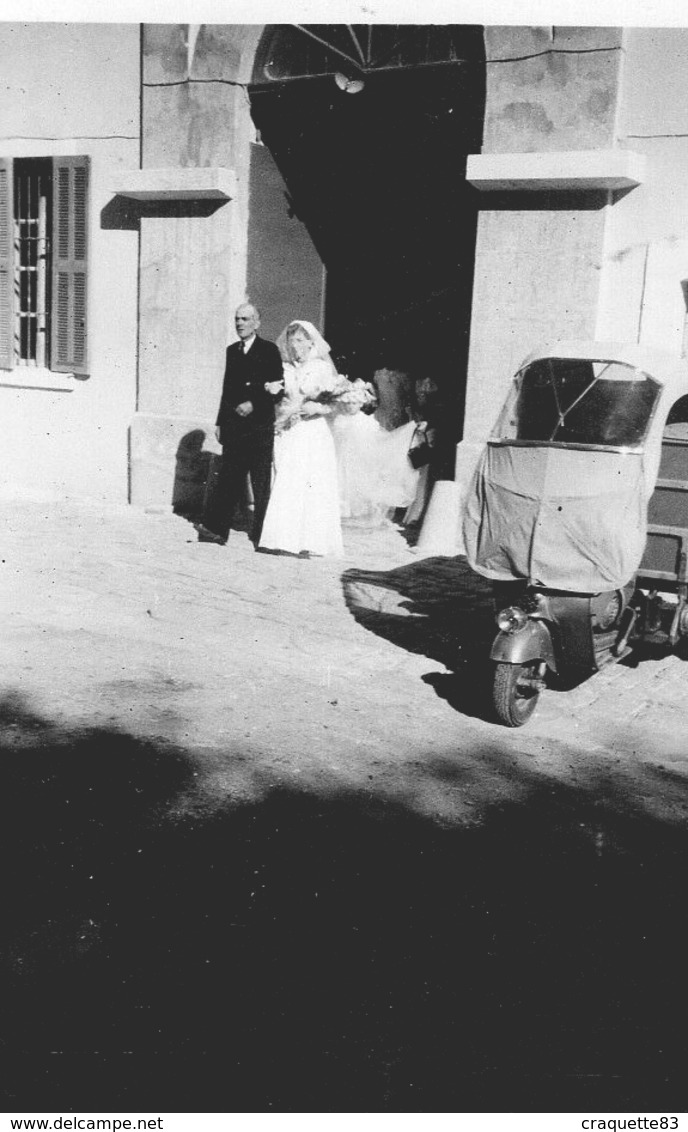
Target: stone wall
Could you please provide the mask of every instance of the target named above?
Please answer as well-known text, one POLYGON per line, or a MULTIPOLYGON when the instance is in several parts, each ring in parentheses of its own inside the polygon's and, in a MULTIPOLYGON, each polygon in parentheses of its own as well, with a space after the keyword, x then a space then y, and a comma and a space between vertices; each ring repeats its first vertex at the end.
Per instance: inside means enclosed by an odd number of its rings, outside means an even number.
MULTIPOLYGON (((478 229, 464 435, 457 454, 457 481, 463 490, 484 439, 492 425, 515 367, 535 345, 557 338, 595 337, 607 212, 611 200, 605 192, 546 191, 481 193, 478 229)), ((487 97, 483 152, 509 154, 614 148, 622 54, 622 30, 611 28, 532 28, 494 27, 486 29, 487 97)))
POLYGON ((609 212, 605 243, 601 291, 596 337, 635 341, 676 354, 682 351, 685 338, 686 302, 683 284, 688 278, 688 97, 684 78, 688 69, 688 28, 634 28, 624 31, 624 63, 618 130, 619 145, 646 155, 646 175, 643 184, 617 201, 609 212))
POLYGON ((135 405, 137 357, 137 230, 114 205, 112 181, 123 170, 138 168, 140 144, 140 30, 138 24, 0 23, 0 155, 13 158, 43 158, 65 155, 89 155, 90 163, 88 342, 89 374, 54 381, 55 375, 36 379, 29 369, 0 372, 0 492, 6 495, 45 498, 92 499, 125 504, 128 494, 128 458, 127 431, 135 405))
POLYGON ((197 509, 202 505, 202 479, 198 473, 216 447, 213 430, 221 389, 225 348, 233 333, 233 311, 245 295, 246 280, 250 144, 253 134, 245 85, 261 29, 251 26, 145 25, 143 32, 143 113, 142 162, 145 169, 217 167, 233 170, 237 192, 230 201, 171 201, 147 206, 141 213, 139 384, 137 414, 132 426, 132 501, 146 506, 197 509), (187 436, 205 434, 194 466, 187 436), (188 480, 188 499, 180 488, 180 475, 188 480), (184 451, 186 473, 180 473, 179 452, 184 451))

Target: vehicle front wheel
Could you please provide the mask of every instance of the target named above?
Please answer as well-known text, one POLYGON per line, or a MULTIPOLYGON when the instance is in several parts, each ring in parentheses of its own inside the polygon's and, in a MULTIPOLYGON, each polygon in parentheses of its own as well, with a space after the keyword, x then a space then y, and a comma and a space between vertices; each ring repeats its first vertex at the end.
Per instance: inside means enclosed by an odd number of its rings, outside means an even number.
POLYGON ((538 702, 540 691, 539 673, 541 665, 540 660, 521 664, 514 664, 503 662, 496 662, 493 685, 493 704, 498 720, 506 726, 517 727, 524 725, 532 715, 538 702))

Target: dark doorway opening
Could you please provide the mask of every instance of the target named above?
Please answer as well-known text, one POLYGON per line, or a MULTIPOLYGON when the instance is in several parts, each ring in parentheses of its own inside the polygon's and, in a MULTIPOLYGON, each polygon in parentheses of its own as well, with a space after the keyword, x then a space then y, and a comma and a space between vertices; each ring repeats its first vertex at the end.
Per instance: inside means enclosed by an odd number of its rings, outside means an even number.
POLYGON ((317 27, 316 43, 311 29, 267 28, 257 59, 251 96, 252 117, 284 180, 290 209, 306 228, 326 271, 325 332, 342 372, 365 377, 384 365, 431 377, 440 385, 457 435, 462 421, 478 207, 465 178, 466 155, 480 150, 484 115, 484 51, 481 27, 383 29, 374 29, 375 41, 368 28, 317 27), (355 45, 362 45, 360 66, 354 68, 341 49, 348 30, 355 45))

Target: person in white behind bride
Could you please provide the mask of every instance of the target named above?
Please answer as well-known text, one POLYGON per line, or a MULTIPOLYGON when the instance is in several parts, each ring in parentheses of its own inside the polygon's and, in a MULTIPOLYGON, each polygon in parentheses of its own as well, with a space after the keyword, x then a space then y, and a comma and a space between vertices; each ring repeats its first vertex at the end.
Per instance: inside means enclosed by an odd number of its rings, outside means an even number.
POLYGON ((260 549, 302 554, 342 556, 343 551, 336 458, 333 438, 326 419, 333 410, 326 397, 335 393, 339 383, 328 345, 311 322, 294 319, 276 341, 284 363, 285 395, 277 410, 274 462, 275 474, 260 541, 260 549))
POLYGON ((420 474, 408 456, 418 427, 410 406, 413 397, 411 380, 405 372, 385 367, 376 370, 373 381, 379 403, 373 415, 364 411, 351 415, 337 415, 332 422, 337 456, 341 515, 345 522, 368 527, 386 524, 395 509, 409 506, 416 496, 420 474))

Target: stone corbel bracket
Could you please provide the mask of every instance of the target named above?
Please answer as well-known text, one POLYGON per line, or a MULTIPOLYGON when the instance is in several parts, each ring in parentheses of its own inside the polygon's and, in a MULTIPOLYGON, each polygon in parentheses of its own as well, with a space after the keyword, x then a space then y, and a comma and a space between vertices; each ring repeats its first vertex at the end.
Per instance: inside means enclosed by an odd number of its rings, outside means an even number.
POLYGON ((506 192, 511 191, 524 192, 600 190, 623 191, 636 187, 643 182, 645 175, 645 155, 628 150, 610 149, 606 150, 472 154, 467 157, 466 180, 478 190, 506 192))
POLYGON ((214 201, 219 205, 236 197, 236 176, 234 170, 221 167, 174 167, 169 168, 124 170, 120 172, 110 185, 113 195, 141 202, 214 201))

